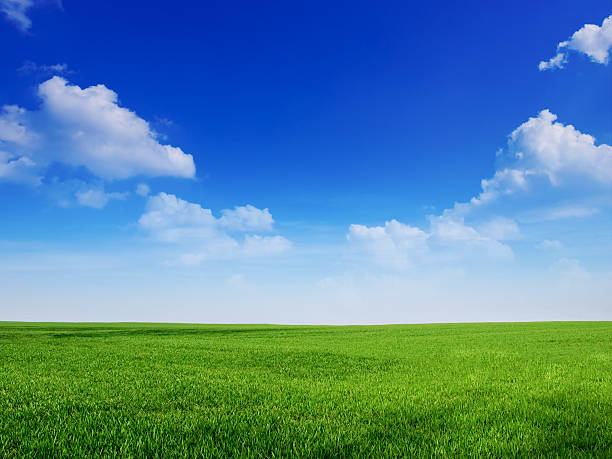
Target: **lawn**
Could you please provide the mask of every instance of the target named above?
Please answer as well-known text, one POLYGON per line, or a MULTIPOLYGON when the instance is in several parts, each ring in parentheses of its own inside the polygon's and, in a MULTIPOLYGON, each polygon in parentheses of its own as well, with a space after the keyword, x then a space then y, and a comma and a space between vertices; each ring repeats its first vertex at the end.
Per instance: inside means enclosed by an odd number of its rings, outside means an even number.
POLYGON ((587 456, 612 457, 612 322, 493 323, 330 327, 320 326, 137 324, 0 323, 0 457, 59 456, 240 456, 443 456, 450 455, 525 456, 587 456))

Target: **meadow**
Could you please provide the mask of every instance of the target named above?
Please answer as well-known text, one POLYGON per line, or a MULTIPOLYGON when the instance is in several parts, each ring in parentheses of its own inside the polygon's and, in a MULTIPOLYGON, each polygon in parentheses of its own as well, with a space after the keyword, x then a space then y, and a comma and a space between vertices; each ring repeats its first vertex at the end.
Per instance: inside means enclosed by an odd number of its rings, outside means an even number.
POLYGON ((450 456, 511 456, 612 457, 612 322, 447 324, 331 327, 317 326, 141 324, 7 323, 0 323, 0 457, 98 456, 165 457, 194 456, 317 457, 450 456))

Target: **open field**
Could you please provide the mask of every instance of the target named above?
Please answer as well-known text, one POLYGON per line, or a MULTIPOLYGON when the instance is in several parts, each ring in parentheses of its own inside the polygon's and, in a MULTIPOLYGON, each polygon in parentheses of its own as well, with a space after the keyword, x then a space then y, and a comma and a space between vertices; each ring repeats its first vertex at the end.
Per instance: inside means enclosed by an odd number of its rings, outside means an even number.
POLYGON ((578 323, 512 323, 329 327, 315 326, 127 324, 54 324, 0 323, 0 457, 47 456, 210 456, 233 455, 276 456, 492 455, 497 456, 612 456, 612 322, 578 323))

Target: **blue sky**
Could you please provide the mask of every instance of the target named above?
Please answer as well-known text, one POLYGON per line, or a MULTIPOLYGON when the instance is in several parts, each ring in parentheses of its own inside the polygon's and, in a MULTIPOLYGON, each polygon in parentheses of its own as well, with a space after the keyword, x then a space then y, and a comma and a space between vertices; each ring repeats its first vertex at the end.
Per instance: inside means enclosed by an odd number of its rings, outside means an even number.
POLYGON ((451 321, 612 319, 612 66, 612 10, 606 1, 411 4, 406 2, 327 2, 254 4, 250 2, 100 3, 23 0, 0 0, 0 40, 3 44, 0 83, 0 320, 116 320, 217 322, 338 323, 443 322, 451 321))

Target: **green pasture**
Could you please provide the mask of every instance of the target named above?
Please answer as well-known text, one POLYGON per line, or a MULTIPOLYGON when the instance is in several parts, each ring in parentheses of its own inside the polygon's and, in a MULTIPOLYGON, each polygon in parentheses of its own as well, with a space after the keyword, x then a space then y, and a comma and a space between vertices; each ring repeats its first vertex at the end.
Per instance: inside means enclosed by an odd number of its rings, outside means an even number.
POLYGON ((0 323, 0 457, 137 457, 234 456, 276 457, 491 456, 612 457, 612 322, 451 324, 331 327, 315 326, 143 324, 10 323, 0 323))

